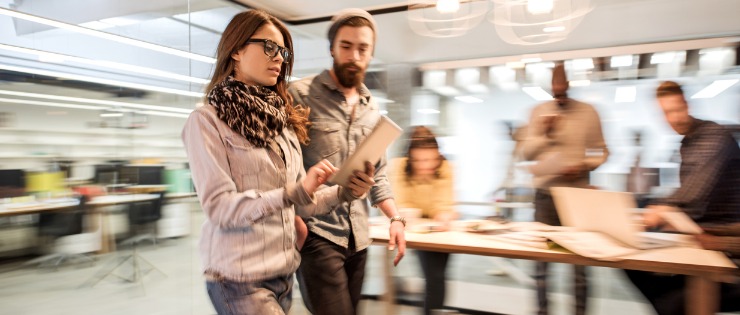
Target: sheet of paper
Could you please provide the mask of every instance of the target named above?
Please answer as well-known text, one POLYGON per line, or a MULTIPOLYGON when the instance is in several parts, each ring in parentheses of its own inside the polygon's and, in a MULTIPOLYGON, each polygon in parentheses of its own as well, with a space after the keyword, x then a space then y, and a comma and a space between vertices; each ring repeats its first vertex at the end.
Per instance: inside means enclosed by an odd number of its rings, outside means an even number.
POLYGON ((639 249, 629 247, 601 233, 595 232, 552 232, 547 234, 547 237, 554 242, 578 255, 599 260, 612 261, 622 260, 624 256, 637 252, 639 249))
POLYGON ((565 166, 565 165, 561 152, 550 152, 548 153, 542 154, 541 158, 533 165, 529 168, 531 173, 536 176, 552 175, 556 175, 561 173, 565 166))
POLYGON ((548 238, 541 235, 537 232, 532 231, 528 232, 514 232, 491 235, 487 235, 486 237, 493 240, 520 245, 523 246, 532 247, 542 249, 549 249, 548 238))

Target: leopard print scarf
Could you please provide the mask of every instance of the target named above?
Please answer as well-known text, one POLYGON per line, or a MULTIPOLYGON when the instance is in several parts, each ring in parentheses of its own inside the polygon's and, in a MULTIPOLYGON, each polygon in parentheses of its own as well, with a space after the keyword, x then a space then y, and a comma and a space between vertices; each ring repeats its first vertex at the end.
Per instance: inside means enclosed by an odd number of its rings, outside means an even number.
POLYGON ((247 85, 229 76, 226 80, 216 85, 208 94, 207 99, 210 105, 215 107, 218 117, 233 130, 246 138, 249 142, 258 147, 266 148, 275 137, 280 134, 287 125, 284 100, 273 91, 264 87, 247 85))

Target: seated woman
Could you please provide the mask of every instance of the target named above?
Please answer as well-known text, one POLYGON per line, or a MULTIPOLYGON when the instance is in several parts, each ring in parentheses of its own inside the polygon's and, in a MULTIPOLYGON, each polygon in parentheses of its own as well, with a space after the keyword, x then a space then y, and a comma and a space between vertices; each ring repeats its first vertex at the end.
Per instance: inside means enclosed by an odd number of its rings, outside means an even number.
MULTIPOLYGON (((395 171, 391 173, 391 183, 394 193, 396 202, 399 208, 416 208, 421 210, 421 216, 441 223, 443 229, 448 229, 450 221, 458 217, 453 207, 454 202, 453 191, 453 179, 451 165, 441 154, 436 138, 429 128, 422 126, 416 126, 411 129, 409 143, 406 157, 397 159, 392 162, 395 171)), ((445 272, 449 257, 448 253, 421 251, 417 251, 426 283, 425 287, 426 291, 424 301, 424 314, 429 314, 433 310, 443 308, 445 295, 445 272)))

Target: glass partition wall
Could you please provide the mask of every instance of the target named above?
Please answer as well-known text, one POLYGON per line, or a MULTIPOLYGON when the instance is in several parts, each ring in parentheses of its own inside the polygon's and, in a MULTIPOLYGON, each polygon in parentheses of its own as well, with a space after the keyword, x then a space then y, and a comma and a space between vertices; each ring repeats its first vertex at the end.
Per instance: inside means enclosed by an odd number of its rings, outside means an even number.
MULTIPOLYGON (((189 113, 202 103, 203 90, 212 70, 216 45, 228 21, 244 8, 227 1, 197 0, 137 1, 26 1, 0 1, 0 167, 4 178, 0 184, 2 207, 23 209, 24 205, 62 200, 76 193, 93 198, 98 195, 123 196, 138 193, 164 192, 185 195, 193 192, 180 132, 189 113), (18 184, 8 179, 15 174, 12 170, 21 170, 18 184)), ((166 199, 155 229, 157 245, 146 242, 131 246, 125 240, 149 230, 132 226, 126 203, 105 207, 87 207, 93 214, 85 215, 82 228, 70 242, 87 247, 87 236, 104 234, 102 246, 92 241, 91 250, 80 250, 94 262, 77 257, 26 264, 34 258, 59 251, 60 235, 46 235, 48 218, 41 214, 0 216, 0 272, 7 281, 1 290, 3 313, 14 314, 214 314, 205 291, 195 244, 202 217, 198 203, 191 199, 166 199), (138 270, 145 277, 131 283, 127 281, 138 270), (128 257, 140 258, 135 265, 128 257)))
MULTIPOLYGON (((68 197, 71 191, 88 195, 132 193, 132 185, 186 194, 193 191, 180 133, 188 113, 200 105, 214 62, 213 58, 220 34, 232 16, 246 8, 224 0, 88 1, 0 0, 0 198, 3 206, 68 197)), ((500 190, 506 179, 527 188, 531 180, 514 153, 511 132, 528 124, 530 109, 548 99, 551 61, 483 64, 473 68, 435 68, 429 64, 385 64, 377 57, 366 80, 382 112, 402 126, 429 125, 439 134, 442 153, 455 166, 455 192, 463 218, 477 218, 497 214, 493 201, 504 197, 500 190)), ((79 264, 40 269, 22 263, 47 252, 54 243, 39 235, 39 215, 0 216, 0 274, 6 274, 0 288, 1 309, 9 314, 214 314, 203 284, 197 250, 199 228, 204 217, 197 202, 190 199, 163 210, 162 217, 169 220, 166 233, 156 245, 138 248, 140 255, 161 271, 151 271, 142 282, 128 283, 111 274, 92 286, 88 281, 132 252, 131 247, 95 251, 95 265, 79 264)), ((661 186, 667 190, 678 185, 676 151, 682 139, 667 126, 652 94, 660 80, 675 80, 685 85, 693 115, 732 126, 740 124, 737 43, 724 45, 573 59, 565 55, 572 97, 593 104, 599 113, 611 156, 608 162, 592 174, 592 184, 614 190, 624 190, 626 176, 639 154, 643 166, 661 169, 661 186)), ((493 285, 485 290, 515 290, 518 295, 529 297, 531 263, 522 261, 509 262, 481 257, 466 257, 453 259, 448 276, 461 289, 470 284, 493 285), (511 278, 481 276, 491 269, 509 270, 511 278)), ((324 32, 290 25, 296 49, 295 77, 305 77, 332 65, 324 32)), ((114 246, 132 235, 124 206, 114 206, 95 212, 102 215, 86 223, 86 231, 95 232, 99 225, 114 246)), ((383 249, 372 247, 365 290, 368 295, 377 295, 383 288, 381 272, 383 249)), ((640 299, 635 292, 603 285, 596 294, 609 299, 632 302, 640 299)), ((407 275, 421 274, 412 253, 395 273, 407 275)), ((531 220, 532 208, 515 209, 514 220, 531 220)), ((392 157, 404 155, 405 141, 395 142, 390 153, 392 157)), ((565 276, 558 278, 556 292, 569 292, 565 276)), ((306 314, 296 291, 293 314, 306 314)), ((125 278, 135 271, 126 263, 116 274, 125 278)), ((402 281, 399 289, 418 290, 419 283, 402 281)), ((598 274, 623 280, 614 270, 599 269, 598 274)), ((650 313, 641 305, 636 312, 650 313)))

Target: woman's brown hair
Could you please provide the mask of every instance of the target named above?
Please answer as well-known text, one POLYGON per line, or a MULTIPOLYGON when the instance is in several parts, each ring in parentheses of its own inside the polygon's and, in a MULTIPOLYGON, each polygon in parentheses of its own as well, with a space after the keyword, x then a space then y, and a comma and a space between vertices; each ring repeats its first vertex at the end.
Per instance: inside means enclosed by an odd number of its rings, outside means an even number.
MULTIPOLYGON (((249 10, 235 15, 229 23, 223 33, 217 48, 216 59, 213 76, 206 88, 206 95, 218 84, 234 73, 236 61, 231 56, 246 46, 247 42, 262 26, 270 24, 276 27, 283 36, 286 48, 292 52, 293 48, 292 37, 283 23, 272 15, 262 10, 249 10)), ((293 100, 288 91, 288 85, 287 81, 291 74, 294 61, 292 53, 290 58, 284 61, 276 85, 266 87, 274 92, 285 101, 285 111, 288 117, 288 122, 293 128, 300 142, 304 144, 308 143, 308 109, 300 106, 293 106, 293 100)))
MULTIPOLYGON (((415 126, 410 128, 409 143, 406 153, 407 160, 404 170, 408 180, 413 174, 413 169, 411 165, 411 150, 416 149, 439 149, 438 143, 434 134, 427 126, 415 126)), ((445 157, 440 153, 439 163, 436 167, 437 171, 434 176, 439 177, 439 173, 438 171, 445 159, 445 157)))

